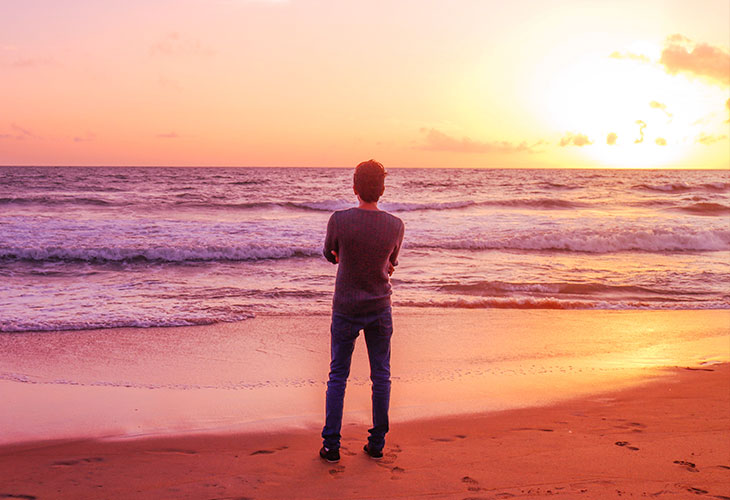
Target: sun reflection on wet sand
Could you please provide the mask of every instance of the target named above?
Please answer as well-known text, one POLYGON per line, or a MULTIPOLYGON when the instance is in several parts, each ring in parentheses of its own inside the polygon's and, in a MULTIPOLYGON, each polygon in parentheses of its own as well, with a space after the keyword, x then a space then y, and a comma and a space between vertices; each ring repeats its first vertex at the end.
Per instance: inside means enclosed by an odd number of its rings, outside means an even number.
MULTIPOLYGON (((262 316, 244 322, 185 328, 127 329, 0 336, 0 350, 9 354, 0 363, 0 383, 7 405, 0 419, 6 442, 56 437, 85 436, 128 436, 175 432, 277 429, 320 426, 328 358, 328 316, 262 316)), ((434 416, 473 413, 546 404, 562 400, 619 389, 661 376, 663 367, 684 366, 700 367, 730 359, 730 311, 607 311, 423 310, 402 308, 396 314, 392 366, 393 379, 392 416, 394 422, 434 416)), ((357 344, 345 405, 346 421, 363 424, 369 419, 370 391, 365 346, 357 344)))

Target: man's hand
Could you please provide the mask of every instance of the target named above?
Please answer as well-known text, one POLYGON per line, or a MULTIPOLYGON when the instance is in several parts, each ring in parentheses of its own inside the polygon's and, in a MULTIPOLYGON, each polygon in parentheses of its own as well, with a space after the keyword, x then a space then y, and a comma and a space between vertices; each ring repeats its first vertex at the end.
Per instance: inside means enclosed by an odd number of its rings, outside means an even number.
POLYGON ((391 277, 395 269, 392 263, 390 262, 388 262, 388 275, 391 277))
POLYGON ((333 250, 332 249, 331 253, 335 258, 336 263, 339 263, 339 257, 337 252, 333 250))

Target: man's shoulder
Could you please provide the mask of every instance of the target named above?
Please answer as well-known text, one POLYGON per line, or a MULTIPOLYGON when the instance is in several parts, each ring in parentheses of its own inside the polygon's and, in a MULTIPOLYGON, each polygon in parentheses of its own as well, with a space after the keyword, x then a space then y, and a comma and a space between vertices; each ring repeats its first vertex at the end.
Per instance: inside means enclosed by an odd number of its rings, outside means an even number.
POLYGON ((334 218, 342 220, 352 219, 356 219, 360 217, 372 217, 373 215, 386 218, 389 222, 391 224, 395 226, 404 226, 403 221, 398 217, 386 211, 382 210, 374 211, 357 209, 357 207, 352 207, 350 208, 338 210, 332 213, 331 218, 334 218))
POLYGON ((391 220, 393 224, 398 224, 396 225, 402 226, 404 225, 403 220, 398 217, 390 213, 391 212, 382 211, 386 216, 390 220, 391 220))

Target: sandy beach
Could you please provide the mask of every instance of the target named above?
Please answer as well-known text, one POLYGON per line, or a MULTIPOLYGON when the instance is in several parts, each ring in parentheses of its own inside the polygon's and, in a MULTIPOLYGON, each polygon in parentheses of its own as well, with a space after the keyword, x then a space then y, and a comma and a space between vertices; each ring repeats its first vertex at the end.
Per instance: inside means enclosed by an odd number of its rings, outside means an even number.
POLYGON ((730 498, 730 370, 728 365, 669 369, 660 381, 595 397, 585 397, 545 407, 410 422, 394 426, 383 461, 375 462, 361 452, 366 426, 352 424, 346 429, 342 460, 337 464, 324 463, 316 454, 319 441, 316 433, 303 431, 223 435, 185 435, 122 441, 84 440, 26 443, 4 447, 0 452, 0 498, 44 499, 49 498, 231 499, 332 498, 382 499, 389 498, 473 499, 537 498, 592 499, 625 497, 640 498, 730 498))
POLYGON ((316 1, 295 0, 127 1, 3 1, 0 14, 0 500, 410 500, 602 499, 730 500, 730 0, 316 1))
POLYGON ((0 417, 3 432, 0 453, 0 498, 253 498, 257 499, 300 498, 614 498, 620 496, 671 498, 730 498, 730 346, 727 311, 621 311, 409 310, 396 311, 393 366, 392 424, 383 460, 375 463, 362 452, 369 420, 369 381, 364 346, 358 343, 345 402, 342 460, 337 464, 323 463, 318 454, 328 356, 327 316, 262 316, 244 322, 195 327, 28 333, 0 336, 3 407, 0 417))

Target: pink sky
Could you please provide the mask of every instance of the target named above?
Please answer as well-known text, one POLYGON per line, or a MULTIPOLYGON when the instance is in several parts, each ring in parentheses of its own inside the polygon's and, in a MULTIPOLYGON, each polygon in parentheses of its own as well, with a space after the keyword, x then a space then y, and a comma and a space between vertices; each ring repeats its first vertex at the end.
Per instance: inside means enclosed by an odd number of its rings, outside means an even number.
POLYGON ((720 1, 545 1, 306 1, 202 0, 101 2, 40 0, 31 2, 5 2, 0 20, 0 164, 83 165, 256 165, 349 166, 373 156, 389 166, 538 167, 562 166, 730 168, 730 2, 720 1))

